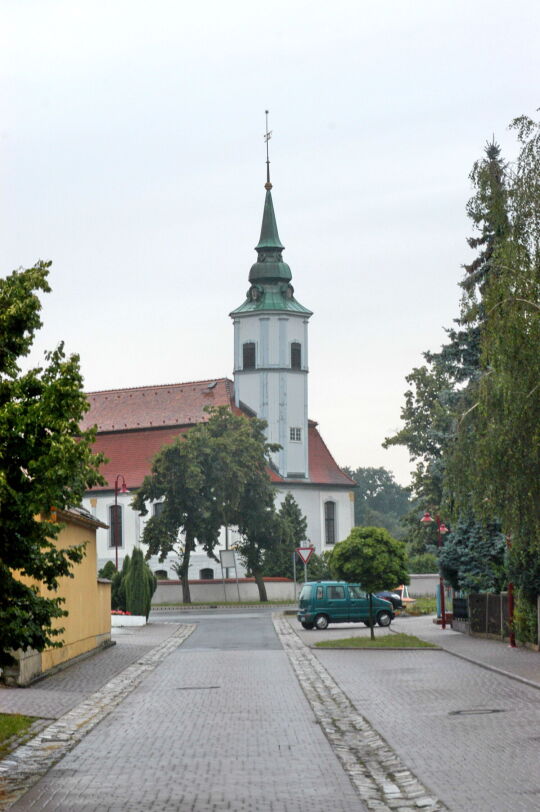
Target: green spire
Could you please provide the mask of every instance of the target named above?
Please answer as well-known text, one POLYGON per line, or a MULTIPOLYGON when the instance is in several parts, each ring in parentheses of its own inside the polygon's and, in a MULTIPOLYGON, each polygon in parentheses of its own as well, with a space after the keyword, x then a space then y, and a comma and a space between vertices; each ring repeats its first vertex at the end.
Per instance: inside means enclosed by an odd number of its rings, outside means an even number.
POLYGON ((261 282, 273 283, 288 282, 292 279, 292 274, 288 265, 283 262, 282 253, 284 249, 279 237, 271 193, 271 185, 268 181, 265 186, 266 193, 261 230, 260 239, 256 249, 258 256, 257 261, 252 267, 249 274, 250 283, 261 282))
POLYGON ((259 252, 264 251, 266 249, 272 249, 280 251, 284 250, 284 246, 281 244, 278 232, 271 193, 270 189, 267 189, 264 207, 260 239, 256 249, 259 252))
POLYGON ((272 199, 268 151, 268 142, 272 132, 268 130, 268 111, 266 111, 267 123, 265 138, 267 149, 267 179, 265 185, 266 192, 260 237, 259 242, 256 247, 257 261, 251 268, 249 275, 250 286, 244 303, 229 314, 233 317, 255 311, 286 311, 304 315, 308 317, 313 313, 294 299, 294 289, 291 283, 292 274, 288 265, 283 262, 282 253, 284 249, 279 237, 272 199))

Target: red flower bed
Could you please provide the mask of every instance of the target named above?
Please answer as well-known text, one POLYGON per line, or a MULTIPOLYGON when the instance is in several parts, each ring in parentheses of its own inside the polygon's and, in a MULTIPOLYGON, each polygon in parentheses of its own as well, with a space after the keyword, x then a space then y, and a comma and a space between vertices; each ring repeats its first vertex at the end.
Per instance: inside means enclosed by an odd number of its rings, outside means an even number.
POLYGON ((123 615, 121 616, 131 615, 132 613, 128 611, 118 610, 111 610, 111 615, 123 615))

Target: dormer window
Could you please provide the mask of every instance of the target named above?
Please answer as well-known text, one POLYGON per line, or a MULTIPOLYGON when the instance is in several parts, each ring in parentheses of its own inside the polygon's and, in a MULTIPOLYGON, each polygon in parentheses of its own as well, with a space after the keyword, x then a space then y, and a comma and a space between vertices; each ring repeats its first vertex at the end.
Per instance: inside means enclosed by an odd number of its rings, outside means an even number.
POLYGON ((255 342, 248 342, 243 344, 243 369, 255 369, 256 363, 255 342))
POLYGON ((291 368, 301 370, 301 344, 298 342, 293 342, 291 345, 291 368))

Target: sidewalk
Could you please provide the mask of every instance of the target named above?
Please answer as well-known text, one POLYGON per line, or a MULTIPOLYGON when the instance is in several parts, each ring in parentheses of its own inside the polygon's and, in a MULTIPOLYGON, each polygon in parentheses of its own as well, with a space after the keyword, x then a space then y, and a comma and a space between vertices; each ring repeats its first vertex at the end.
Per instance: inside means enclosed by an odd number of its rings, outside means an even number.
MULTIPOLYGON (((540 653, 521 647, 512 648, 504 642, 471 636, 452 630, 449 626, 443 631, 441 627, 433 622, 434 616, 397 616, 389 628, 376 628, 376 636, 380 637, 397 632, 411 634, 425 641, 435 644, 447 652, 477 665, 512 678, 534 687, 540 688, 540 653)), ((293 615, 286 617, 290 624, 306 645, 311 647, 317 642, 358 636, 365 637, 369 636, 369 629, 362 624, 333 624, 325 631, 305 631, 293 615)))
POLYGON ((120 628, 113 630, 113 639, 116 645, 89 656, 59 671, 36 682, 25 688, 0 686, 0 712, 9 713, 18 713, 48 719, 56 719, 92 694, 133 663, 148 653, 155 647, 174 633, 180 624, 162 623, 158 621, 141 628, 126 629, 120 628))
POLYGON ((446 651, 480 666, 536 687, 540 689, 540 653, 521 647, 512 648, 504 642, 471 636, 455 631, 448 627, 443 631, 441 627, 433 622, 433 616, 423 616, 398 618, 392 625, 395 630, 413 634, 423 640, 437 644, 446 651))

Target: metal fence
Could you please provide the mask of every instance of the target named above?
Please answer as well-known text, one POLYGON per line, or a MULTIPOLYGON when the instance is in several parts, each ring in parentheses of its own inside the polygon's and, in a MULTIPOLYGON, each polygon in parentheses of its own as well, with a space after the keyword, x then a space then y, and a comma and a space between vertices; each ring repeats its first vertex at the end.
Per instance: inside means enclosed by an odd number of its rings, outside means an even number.
POLYGON ((508 624, 508 593, 495 594, 487 593, 473 593, 468 596, 470 632, 474 633, 486 634, 502 638, 508 637, 510 632, 508 624))

